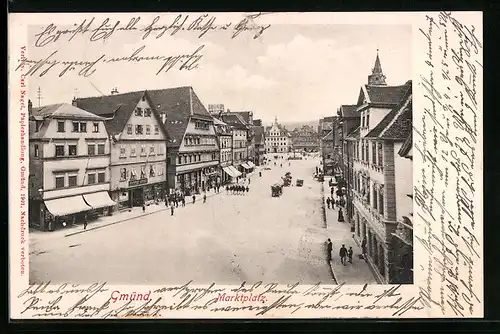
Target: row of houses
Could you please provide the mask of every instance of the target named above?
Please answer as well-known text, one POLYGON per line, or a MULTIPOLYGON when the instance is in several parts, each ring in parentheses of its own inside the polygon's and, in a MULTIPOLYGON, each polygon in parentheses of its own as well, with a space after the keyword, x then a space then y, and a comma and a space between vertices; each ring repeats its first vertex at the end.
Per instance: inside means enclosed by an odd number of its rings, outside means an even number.
POLYGON ((351 223, 355 239, 360 244, 366 246, 366 258, 379 282, 395 284, 413 283, 413 225, 412 220, 413 208, 412 159, 412 82, 408 81, 404 85, 392 86, 387 85, 378 54, 374 66, 368 78, 368 83, 361 86, 356 104, 340 106, 331 122, 331 147, 333 159, 340 165, 340 184, 346 187, 345 195, 347 200, 347 220, 351 223))
POLYGON ((160 90, 148 90, 119 94, 115 88, 111 95, 85 98, 75 98, 72 102, 43 106, 35 109, 29 101, 30 165, 29 192, 31 225, 44 228, 47 222, 56 219, 76 221, 87 218, 87 213, 111 214, 115 211, 158 202, 175 193, 191 194, 200 193, 234 180, 251 171, 263 161, 267 145, 265 137, 266 132, 261 121, 253 119, 253 111, 233 112, 211 106, 207 110, 191 87, 177 87, 160 90))

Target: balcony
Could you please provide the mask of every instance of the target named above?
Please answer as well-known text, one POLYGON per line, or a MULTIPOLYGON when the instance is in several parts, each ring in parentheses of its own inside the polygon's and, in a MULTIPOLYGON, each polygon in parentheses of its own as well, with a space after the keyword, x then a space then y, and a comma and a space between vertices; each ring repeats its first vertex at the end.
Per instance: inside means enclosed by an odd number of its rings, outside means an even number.
POLYGON ((413 247, 413 227, 411 221, 408 217, 403 217, 403 221, 399 221, 396 230, 392 235, 394 236, 406 244, 413 247))

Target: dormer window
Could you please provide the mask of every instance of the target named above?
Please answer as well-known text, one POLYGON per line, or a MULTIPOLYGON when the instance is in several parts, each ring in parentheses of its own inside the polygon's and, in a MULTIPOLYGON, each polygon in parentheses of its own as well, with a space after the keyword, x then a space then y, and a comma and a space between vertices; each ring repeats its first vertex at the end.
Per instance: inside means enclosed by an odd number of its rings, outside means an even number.
POLYGON ((138 106, 135 110, 135 116, 143 116, 143 109, 139 107, 138 106))

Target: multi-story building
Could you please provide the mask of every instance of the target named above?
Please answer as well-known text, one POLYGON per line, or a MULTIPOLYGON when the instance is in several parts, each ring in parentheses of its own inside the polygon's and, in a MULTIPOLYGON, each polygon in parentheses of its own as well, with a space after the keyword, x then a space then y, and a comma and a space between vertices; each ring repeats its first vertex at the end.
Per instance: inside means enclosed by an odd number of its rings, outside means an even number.
POLYGON ((30 225, 46 229, 48 221, 64 221, 68 223, 82 220, 89 211, 103 211, 107 213, 109 207, 116 204, 110 199, 108 192, 110 188, 110 143, 103 118, 68 104, 57 104, 34 108, 30 100, 28 104, 29 118, 29 173, 29 193, 30 225))
POLYGON ((217 135, 219 148, 220 149, 219 158, 220 156, 219 165, 219 173, 221 184, 225 184, 231 182, 242 174, 232 166, 233 158, 233 136, 231 126, 214 117, 214 121, 215 131, 217 135))
POLYGON ((266 127, 265 135, 266 149, 266 153, 285 153, 290 152, 292 148, 291 144, 291 137, 289 131, 279 123, 276 116, 274 123, 270 126, 266 127))
MULTIPOLYGON (((395 271, 393 259, 394 255, 392 249, 400 203, 395 177, 397 169, 399 175, 405 171, 411 172, 412 166, 397 157, 397 152, 406 139, 411 128, 411 82, 398 86, 386 86, 378 55, 367 85, 362 86, 359 96, 356 111, 361 120, 359 129, 353 131, 347 138, 354 138, 353 147, 352 193, 353 217, 356 239, 360 242, 366 241, 367 251, 366 257, 378 280, 383 283, 391 283, 395 271)), ((408 177, 401 175, 403 182, 407 182, 408 177)))
POLYGON ((216 185, 220 182, 218 169, 220 152, 215 131, 213 118, 201 102, 191 86, 147 91, 164 122, 164 128, 166 132, 168 156, 167 163, 168 171, 167 175, 169 192, 181 191, 186 194, 197 193, 204 191, 216 185))
POLYGON ((233 165, 239 172, 244 173, 248 172, 254 167, 248 164, 248 142, 247 135, 249 130, 247 125, 243 118, 237 113, 226 112, 221 115, 222 121, 231 126, 232 130, 233 140, 232 146, 233 150, 233 165))
POLYGON ((401 168, 400 159, 403 158, 413 161, 412 146, 412 136, 410 128, 410 133, 405 141, 399 149, 398 153, 399 157, 397 157, 395 174, 398 211, 397 215, 398 223, 396 230, 393 234, 395 238, 393 247, 394 255, 393 261, 395 261, 392 283, 396 284, 413 283, 413 223, 412 219, 413 215, 413 183, 408 181, 411 180, 412 169, 401 168))
POLYGON ((154 103, 147 91, 139 91, 119 94, 115 89, 111 95, 105 96, 74 99, 73 104, 89 112, 106 118, 106 126, 111 142, 111 198, 118 203, 117 209, 123 209, 135 206, 147 205, 164 199, 166 187, 166 136, 162 124, 162 119, 156 109, 158 104, 154 103))
POLYGON ((294 150, 306 152, 317 152, 319 149, 319 141, 318 134, 311 126, 305 125, 300 128, 297 128, 291 132, 291 136, 292 146, 294 150))
POLYGON ((333 124, 335 117, 333 116, 328 116, 330 117, 325 117, 319 120, 318 131, 318 135, 320 140, 319 144, 320 153, 323 149, 322 144, 322 138, 323 138, 329 134, 332 129, 333 131, 333 124))
POLYGON ((255 161, 256 165, 262 165, 264 161, 266 150, 265 143, 266 145, 265 136, 265 129, 263 125, 262 126, 262 122, 259 118, 259 120, 254 120, 254 124, 255 142, 255 161))

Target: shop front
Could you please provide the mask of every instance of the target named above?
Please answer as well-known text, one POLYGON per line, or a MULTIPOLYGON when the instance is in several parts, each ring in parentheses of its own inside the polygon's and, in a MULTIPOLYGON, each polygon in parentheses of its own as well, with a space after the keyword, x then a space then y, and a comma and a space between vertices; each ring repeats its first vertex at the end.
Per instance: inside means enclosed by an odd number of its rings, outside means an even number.
POLYGON ((135 207, 145 205, 149 205, 163 200, 166 194, 165 191, 165 186, 166 186, 164 181, 153 183, 148 183, 148 178, 142 178, 144 179, 133 180, 129 181, 128 185, 128 189, 122 189, 120 193, 120 205, 122 206, 135 207))
POLYGON ((44 201, 45 213, 43 218, 45 222, 43 225, 50 231, 60 227, 64 227, 84 220, 86 216, 92 209, 92 207, 86 204, 82 195, 75 195, 77 196, 72 196, 46 200, 44 201))
POLYGON ((84 201, 85 199, 86 204, 92 208, 91 215, 94 219, 100 216, 111 215, 112 209, 116 204, 110 197, 108 191, 102 191, 100 192, 92 193, 83 195, 84 201))
POLYGON ((213 166, 214 167, 208 167, 203 170, 203 173, 205 178, 204 183, 202 187, 202 191, 209 190, 219 185, 220 185, 220 178, 217 167, 213 166))

